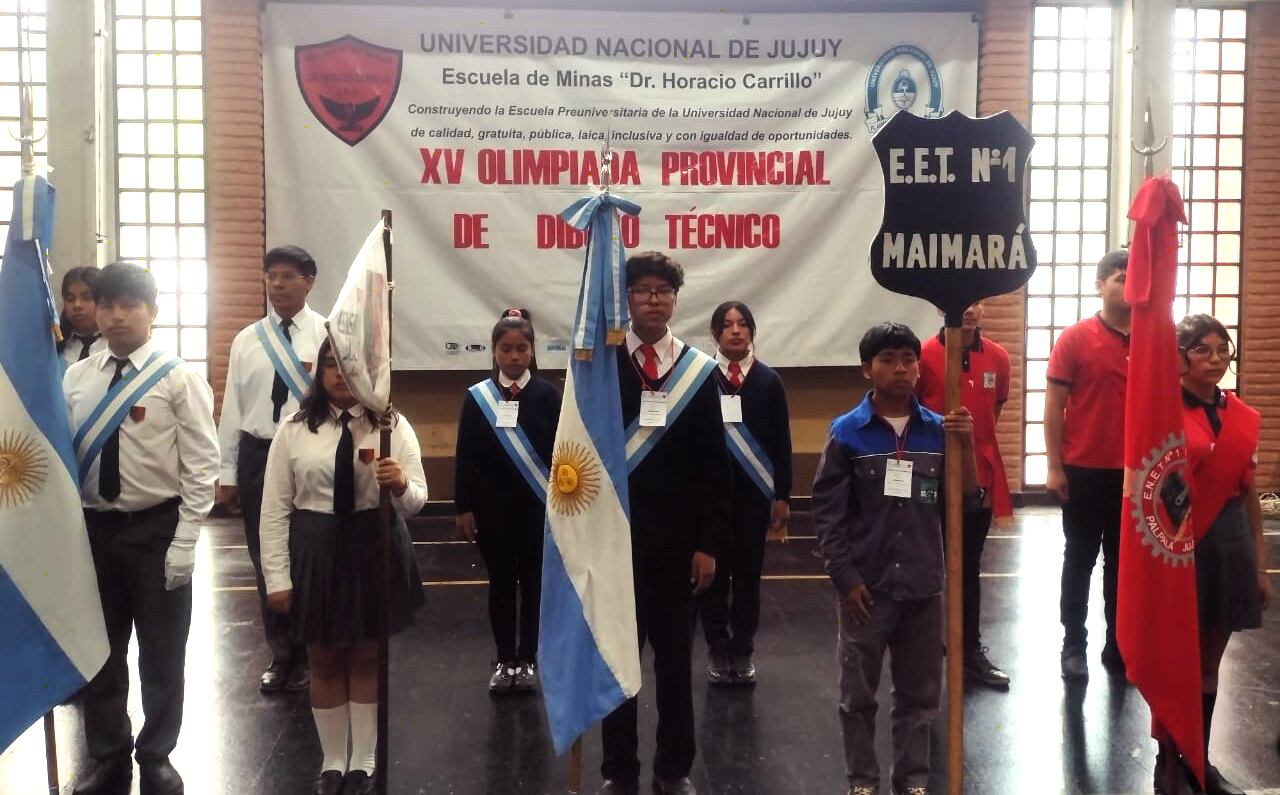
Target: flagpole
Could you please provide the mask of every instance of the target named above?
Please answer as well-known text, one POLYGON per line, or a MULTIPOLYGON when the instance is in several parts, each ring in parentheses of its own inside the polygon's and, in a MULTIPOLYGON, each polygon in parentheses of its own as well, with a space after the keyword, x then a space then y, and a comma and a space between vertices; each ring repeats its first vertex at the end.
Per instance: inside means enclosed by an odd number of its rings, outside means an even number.
MULTIPOLYGON (((379 573, 377 588, 378 610, 378 687, 377 722, 378 740, 375 759, 376 778, 375 782, 377 795, 386 795, 388 791, 389 764, 389 641, 390 619, 391 533, 394 514, 389 486, 381 485, 379 491, 379 520, 377 556, 379 573)), ((388 286, 392 285, 392 211, 384 208, 381 213, 384 224, 383 240, 388 286)), ((389 404, 387 412, 380 420, 380 457, 385 458, 391 456, 391 426, 392 411, 389 404)), ((388 349, 390 350, 393 324, 391 311, 392 291, 388 288, 388 349)))
POLYGON ((57 795, 60 790, 55 726, 54 721, 54 715, 52 709, 44 715, 43 719, 47 768, 48 792, 52 795, 57 795))
POLYGON ((581 768, 582 746, 582 738, 578 737, 574 742, 571 748, 570 759, 569 793, 576 795, 581 792, 581 768))
MULTIPOLYGON (((945 486, 946 620, 947 756, 947 794, 960 795, 963 791, 963 636, 962 587, 963 565, 963 443, 955 433, 947 433, 945 440, 945 486)), ((963 341, 962 328, 948 315, 945 328, 945 409, 949 413, 961 408, 960 387, 963 341)))

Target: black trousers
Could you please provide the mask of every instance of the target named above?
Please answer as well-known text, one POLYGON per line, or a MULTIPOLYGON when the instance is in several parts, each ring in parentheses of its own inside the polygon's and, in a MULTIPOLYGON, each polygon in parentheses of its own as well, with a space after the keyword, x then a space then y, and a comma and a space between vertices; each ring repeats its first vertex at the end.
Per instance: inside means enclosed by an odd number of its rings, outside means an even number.
POLYGON ((1086 622, 1091 578, 1100 547, 1103 555, 1103 594, 1108 644, 1115 643, 1115 626, 1120 527, 1123 502, 1123 470, 1064 466, 1068 489, 1068 501, 1063 506, 1063 526, 1065 542, 1061 584, 1060 616, 1064 629, 1064 647, 1085 647, 1087 642, 1086 622))
POLYGON ((290 639, 289 616, 269 609, 266 602, 266 591, 261 562, 260 541, 260 519, 266 461, 271 441, 241 432, 236 471, 247 547, 254 569, 264 633, 274 662, 286 665, 306 662, 306 646, 292 646, 290 639))
POLYGON ((989 508, 963 514, 963 563, 962 590, 963 612, 963 645, 965 654, 973 653, 980 645, 981 596, 980 573, 981 560, 993 517, 993 511, 989 508))
POLYGON ((772 513, 772 502, 752 485, 735 489, 731 512, 731 532, 727 548, 721 550, 713 584, 699 599, 698 608, 707 644, 712 647, 723 646, 731 655, 751 655, 754 649, 754 637, 759 624, 761 575, 766 544, 766 536, 772 513))
POLYGON ((489 617, 497 654, 497 661, 531 663, 536 661, 539 627, 544 522, 545 512, 536 506, 532 509, 501 512, 476 511, 477 541, 489 575, 489 617))
POLYGON ((110 648, 109 656, 104 666, 83 691, 84 723, 89 756, 99 759, 134 749, 140 762, 165 760, 176 745, 183 714, 185 652, 191 617, 192 585, 165 591, 165 557, 178 523, 177 498, 150 510, 133 514, 85 511, 86 519, 110 648), (144 718, 143 727, 134 741, 127 711, 129 680, 127 657, 131 634, 136 626, 138 637, 138 663, 144 718))
MULTIPOLYGON (((686 570, 678 576, 663 577, 661 582, 654 582, 636 572, 637 621, 641 651, 647 642, 653 646, 658 720, 653 772, 661 778, 676 779, 689 775, 696 751, 691 673, 692 609, 686 570)), ((601 773, 604 778, 631 782, 639 778, 641 767, 638 755, 638 701, 633 696, 604 719, 602 725, 603 754, 601 773)))

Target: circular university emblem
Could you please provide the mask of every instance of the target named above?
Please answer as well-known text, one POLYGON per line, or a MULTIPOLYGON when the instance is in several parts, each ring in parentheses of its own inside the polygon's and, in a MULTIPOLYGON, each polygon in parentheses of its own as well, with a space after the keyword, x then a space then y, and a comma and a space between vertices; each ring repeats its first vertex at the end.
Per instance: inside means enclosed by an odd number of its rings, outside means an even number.
POLYGON ((550 505, 558 514, 568 516, 576 515, 586 510, 598 495, 600 489, 601 467, 587 447, 572 441, 561 442, 555 453, 551 467, 551 480, 548 496, 550 505))
POLYGON ((1175 566, 1191 565, 1195 544, 1191 526, 1189 484, 1187 478, 1188 459, 1184 437, 1171 434, 1160 447, 1154 448, 1135 473, 1129 490, 1136 529, 1141 535, 1142 543, 1156 556, 1175 566))
POLYGON ((40 444, 30 434, 9 430, 0 435, 0 508, 13 508, 28 502, 42 487, 48 473, 48 462, 40 444))

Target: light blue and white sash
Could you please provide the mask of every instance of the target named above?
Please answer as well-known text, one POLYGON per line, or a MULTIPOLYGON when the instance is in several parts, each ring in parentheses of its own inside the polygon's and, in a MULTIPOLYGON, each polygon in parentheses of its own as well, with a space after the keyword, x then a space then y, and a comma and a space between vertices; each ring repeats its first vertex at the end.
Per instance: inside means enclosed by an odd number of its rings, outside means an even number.
POLYGON ((687 354, 680 357, 666 379, 667 395, 667 421, 663 427, 640 427, 638 415, 626 429, 626 448, 628 471, 633 472, 656 445, 669 428, 674 424, 703 382, 717 365, 716 360, 689 345, 687 354))
POLYGON ((312 384, 313 377, 305 368, 297 356, 290 341, 285 337, 281 327, 267 316, 254 325, 257 337, 271 362, 274 369, 284 382, 295 399, 300 402, 312 384))
POLYGON ((747 475, 771 502, 775 498, 774 475, 774 467, 764 448, 750 431, 746 424, 742 423, 724 423, 727 447, 747 475))
POLYGON ((121 424, 131 408, 162 378, 175 367, 183 362, 180 358, 155 350, 140 369, 124 376, 107 392, 82 425, 77 429, 73 442, 77 459, 79 480, 83 482, 93 462, 98 456, 107 440, 121 424))
POLYGON ((500 443, 520 473, 537 496, 545 503, 550 475, 549 465, 543 462, 521 427, 507 428, 497 427, 497 408, 503 398, 497 387, 490 378, 469 387, 469 391, 488 420, 500 443))

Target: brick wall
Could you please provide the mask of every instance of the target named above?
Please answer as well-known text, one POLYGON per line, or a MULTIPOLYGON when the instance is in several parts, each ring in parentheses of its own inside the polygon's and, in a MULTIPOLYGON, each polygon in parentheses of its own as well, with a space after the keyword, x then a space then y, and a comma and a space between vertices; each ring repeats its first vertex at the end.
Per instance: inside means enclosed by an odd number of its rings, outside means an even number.
POLYGON ((1242 397, 1264 414, 1259 453, 1258 484, 1267 491, 1280 488, 1280 346, 1276 346, 1280 338, 1280 3, 1256 3, 1251 6, 1246 86, 1246 139, 1243 201, 1242 356, 1240 379, 1242 397))
MULTIPOLYGON (((981 116, 1008 109, 1024 125, 1029 124, 1032 14, 1032 0, 985 0, 980 38, 978 111, 981 116)), ((1012 367, 1010 397, 1002 413, 997 432, 1011 487, 1015 491, 1021 490, 1022 468, 1022 429, 1024 418, 1023 374, 1025 299, 1022 291, 988 300, 983 325, 985 333, 1009 351, 1012 367)))
POLYGON ((265 240, 265 185, 264 181, 261 43, 258 0, 222 0, 206 4, 205 22, 209 180, 208 210, 210 273, 210 376, 220 403, 231 342, 240 329, 262 316, 261 261, 265 240))

